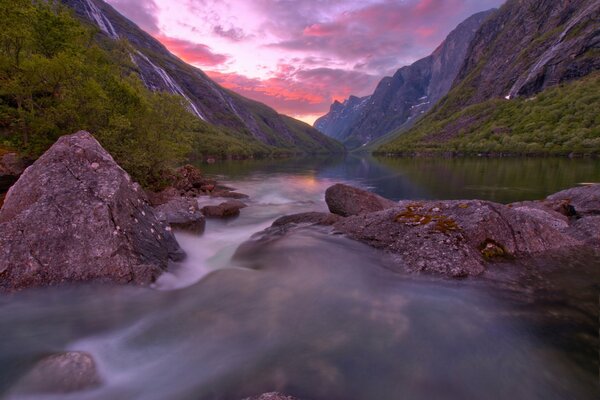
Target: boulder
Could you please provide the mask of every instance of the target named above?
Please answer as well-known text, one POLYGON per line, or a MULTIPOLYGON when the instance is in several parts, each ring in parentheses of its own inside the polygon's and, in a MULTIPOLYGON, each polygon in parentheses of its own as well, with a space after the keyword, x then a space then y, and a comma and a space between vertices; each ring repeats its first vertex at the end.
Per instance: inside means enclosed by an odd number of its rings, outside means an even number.
POLYGON ((101 384, 101 379, 97 370, 96 363, 90 354, 82 352, 65 352, 46 357, 39 361, 17 384, 17 391, 23 393, 29 393, 62 394, 80 391, 97 387, 101 384))
POLYGON ((213 197, 229 198, 236 199, 245 199, 249 198, 249 196, 245 194, 233 191, 228 190, 224 190, 218 188, 213 190, 210 194, 213 197))
POLYGON ((325 195, 325 199, 331 213, 345 217, 379 211, 395 206, 396 203, 370 192, 342 184, 337 184, 328 188, 325 195))
POLYGON ((205 228, 205 218, 200 209, 197 200, 193 198, 187 198, 179 197, 173 199, 166 203, 155 208, 159 220, 168 224, 171 228, 189 231, 196 233, 202 233, 205 228))
POLYGON ((0 290, 12 290, 35 286, 43 286, 85 281, 100 281, 118 283, 150 284, 166 269, 170 260, 182 259, 183 254, 171 232, 157 218, 154 211, 148 204, 144 192, 88 132, 83 132, 61 137, 50 149, 25 171, 8 193, 0 213, 0 290))
POLYGON ((329 226, 334 224, 344 218, 338 215, 329 213, 313 212, 305 212, 307 213, 302 213, 285 216, 279 218, 273 222, 272 227, 278 227, 283 226, 291 224, 301 224, 320 225, 329 226))
POLYGON ((199 169, 193 166, 188 164, 177 169, 175 173, 175 181, 173 187, 181 191, 191 191, 195 189, 199 189, 203 186, 207 184, 207 181, 204 177, 199 169))
POLYGON ((595 215, 600 215, 600 184, 592 184, 594 185, 589 185, 572 188, 558 192, 552 195, 548 196, 546 200, 556 202, 564 202, 573 208, 573 210, 578 216, 595 215))
POLYGON ((517 257, 525 257, 544 252, 582 245, 581 241, 569 235, 559 224, 560 220, 549 214, 536 213, 532 216, 530 211, 485 201, 473 200, 469 201, 443 201, 403 202, 397 207, 383 211, 346 218, 334 225, 335 230, 350 237, 391 254, 400 268, 413 272, 427 272, 453 277, 462 277, 480 275, 493 261, 517 257))
POLYGON ((276 392, 270 392, 272 393, 267 393, 257 396, 245 398, 244 400, 301 400, 295 397, 276 392))
POLYGON ((206 206, 202 208, 202 212, 206 217, 211 218, 223 218, 234 217, 239 215, 241 209, 247 207, 246 203, 236 200, 231 200, 222 203, 218 205, 206 206))

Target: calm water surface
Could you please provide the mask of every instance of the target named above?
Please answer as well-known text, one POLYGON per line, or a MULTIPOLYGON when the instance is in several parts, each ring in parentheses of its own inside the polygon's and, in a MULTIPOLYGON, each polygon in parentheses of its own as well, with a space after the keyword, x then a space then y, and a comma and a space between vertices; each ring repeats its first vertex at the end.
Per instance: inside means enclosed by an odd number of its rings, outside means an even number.
POLYGON ((279 241, 261 247, 255 254, 232 258, 238 246, 283 214, 326 209, 323 199, 325 188, 336 182, 345 182, 371 189, 391 199, 480 198, 503 202, 540 198, 580 182, 600 182, 600 162, 591 160, 545 159, 458 159, 380 160, 352 157, 340 159, 228 162, 201 167, 250 197, 249 205, 236 220, 209 221, 204 236, 176 233, 189 258, 161 277, 153 289, 98 286, 33 290, 0 298, 0 397, 20 399, 236 399, 277 389, 311 400, 420 399, 598 399, 598 316, 600 257, 593 254, 576 254, 536 260, 536 265, 497 265, 491 277, 459 281, 395 274, 385 268, 386 259, 369 247, 314 228, 301 229, 279 241), (66 396, 30 393, 20 380, 30 367, 45 354, 67 350, 87 351, 95 357, 104 383, 99 388, 66 396))

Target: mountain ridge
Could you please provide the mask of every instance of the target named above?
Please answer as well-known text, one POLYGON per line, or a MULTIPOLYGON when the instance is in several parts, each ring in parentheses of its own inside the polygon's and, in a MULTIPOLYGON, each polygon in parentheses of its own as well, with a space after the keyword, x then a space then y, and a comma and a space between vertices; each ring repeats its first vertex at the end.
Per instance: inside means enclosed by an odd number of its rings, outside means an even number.
POLYGON ((546 0, 509 0, 481 26, 471 44, 463 65, 451 90, 435 107, 432 111, 406 132, 397 129, 390 141, 378 148, 377 153, 388 154, 427 151, 538 153, 566 154, 576 152, 600 151, 597 139, 599 123, 585 113, 594 113, 600 103, 595 93, 586 93, 582 85, 574 84, 581 80, 591 88, 598 87, 596 71, 600 70, 600 0, 578 0, 558 2, 546 0))
POLYGON ((339 152, 344 150, 336 142, 315 131, 309 125, 278 113, 266 105, 246 98, 222 87, 212 80, 200 69, 190 65, 173 54, 159 41, 141 29, 133 22, 122 15, 110 5, 101 0, 61 0, 65 4, 74 10, 77 16, 96 26, 106 38, 111 40, 126 39, 134 49, 130 54, 131 60, 144 84, 151 90, 166 91, 183 97, 189 105, 189 110, 199 118, 211 124, 221 127, 269 146, 292 153, 299 152, 313 153, 320 152, 339 152))
POLYGON ((400 69, 391 77, 386 77, 381 80, 372 95, 361 98, 363 102, 358 107, 351 100, 345 108, 340 106, 348 103, 335 103, 330 107, 330 112, 317 120, 314 126, 322 132, 344 142, 348 148, 357 148, 377 139, 398 128, 411 124, 429 109, 448 92, 463 62, 470 42, 478 28, 495 11, 493 9, 474 14, 458 25, 430 55, 400 69))

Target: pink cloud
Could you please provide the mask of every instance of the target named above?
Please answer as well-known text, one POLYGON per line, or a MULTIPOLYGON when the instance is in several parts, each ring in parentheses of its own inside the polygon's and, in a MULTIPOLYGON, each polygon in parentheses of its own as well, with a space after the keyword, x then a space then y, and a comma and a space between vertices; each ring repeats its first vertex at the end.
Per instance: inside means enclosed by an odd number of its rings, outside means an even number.
POLYGON ((159 35, 155 35, 156 39, 160 41, 164 45, 173 53, 185 61, 193 64, 212 67, 225 63, 230 58, 226 55, 213 52, 209 46, 203 44, 195 43, 184 40, 159 35))
POLYGON ((280 112, 295 115, 326 113, 333 99, 341 100, 351 94, 359 96, 371 93, 380 79, 395 72, 399 68, 431 53, 456 25, 474 13, 501 5, 506 0, 293 0, 185 0, 177 3, 167 0, 107 0, 112 5, 154 36, 185 61, 219 72, 206 72, 224 86, 273 107, 280 112), (198 38, 199 43, 174 38, 198 38))
POLYGON ((321 113, 324 109, 328 109, 332 99, 343 99, 354 93, 367 93, 375 83, 377 77, 360 72, 339 70, 326 68, 306 69, 298 69, 293 66, 284 64, 278 66, 278 71, 271 77, 263 80, 244 76, 236 73, 223 73, 212 71, 207 71, 208 75, 227 88, 255 100, 263 102, 268 105, 283 113, 297 116, 321 113))

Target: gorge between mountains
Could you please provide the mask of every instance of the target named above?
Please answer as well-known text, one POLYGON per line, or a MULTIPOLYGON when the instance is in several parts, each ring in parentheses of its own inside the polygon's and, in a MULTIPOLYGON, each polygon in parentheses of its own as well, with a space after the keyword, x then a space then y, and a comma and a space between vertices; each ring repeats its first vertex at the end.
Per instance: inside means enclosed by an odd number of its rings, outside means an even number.
POLYGON ((327 400, 599 399, 600 179, 600 0, 370 1, 190 0, 186 2, 122 0, 0 1, 0 275, 0 398, 10 400, 327 400), (286 115, 286 107, 325 108, 333 101, 329 111, 310 125, 286 115))

